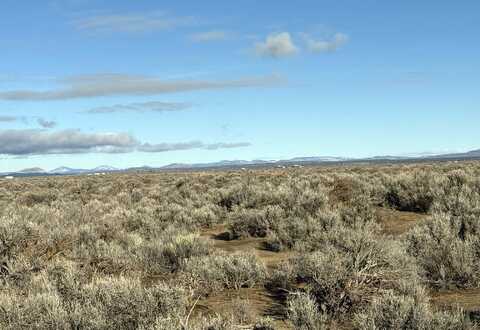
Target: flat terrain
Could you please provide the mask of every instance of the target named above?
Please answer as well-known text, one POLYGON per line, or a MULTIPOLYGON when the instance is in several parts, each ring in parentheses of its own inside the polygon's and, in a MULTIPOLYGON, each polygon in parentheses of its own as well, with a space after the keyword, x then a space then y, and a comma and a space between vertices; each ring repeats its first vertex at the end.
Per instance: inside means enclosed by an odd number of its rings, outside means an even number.
POLYGON ((99 177, 73 176, 0 180, 0 278, 5 288, 0 292, 0 327, 7 329, 111 329, 162 329, 167 328, 216 329, 375 328, 428 328, 427 323, 439 329, 475 328, 480 312, 480 277, 478 270, 480 222, 475 204, 480 202, 479 164, 475 162, 462 163, 326 167, 178 173, 114 174, 99 177), (419 319, 405 317, 412 312, 419 319))

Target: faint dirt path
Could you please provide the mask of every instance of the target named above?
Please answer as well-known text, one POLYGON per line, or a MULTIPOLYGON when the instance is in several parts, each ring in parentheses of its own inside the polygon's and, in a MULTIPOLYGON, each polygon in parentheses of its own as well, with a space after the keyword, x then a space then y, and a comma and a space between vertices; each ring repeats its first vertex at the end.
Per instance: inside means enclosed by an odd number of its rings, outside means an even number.
MULTIPOLYGON (((227 290, 214 295, 200 301, 196 309, 204 314, 220 312, 231 308, 236 299, 246 299, 253 310, 253 313, 258 316, 271 316, 275 321, 275 329, 293 329, 283 320, 285 312, 283 297, 274 294, 263 288, 243 288, 239 290, 227 290)), ((211 241, 214 247, 230 254, 242 252, 247 252, 254 253, 265 265, 267 269, 271 269, 276 265, 283 261, 287 260, 294 254, 291 252, 280 252, 278 253, 266 250, 264 247, 266 240, 265 238, 250 238, 234 240, 228 240, 222 239, 223 235, 227 230, 226 226, 221 225, 210 229, 202 231, 200 236, 211 241)))
POLYGON ((416 225, 420 223, 428 217, 428 215, 424 214, 409 212, 399 211, 391 209, 383 208, 378 208, 376 211, 380 222, 383 228, 383 233, 387 235, 391 235, 396 236, 403 234, 416 225))
POLYGON ((448 308, 458 306, 470 313, 475 313, 478 320, 480 321, 480 288, 475 289, 461 290, 452 290, 436 292, 431 293, 431 300, 434 305, 441 308, 448 308))
POLYGON ((228 240, 222 239, 222 234, 227 231, 226 226, 221 225, 201 232, 201 237, 211 240, 215 248, 222 250, 228 253, 249 252, 254 253, 269 269, 282 261, 289 259, 294 254, 291 252, 274 252, 265 249, 266 238, 251 238, 232 240, 228 240))

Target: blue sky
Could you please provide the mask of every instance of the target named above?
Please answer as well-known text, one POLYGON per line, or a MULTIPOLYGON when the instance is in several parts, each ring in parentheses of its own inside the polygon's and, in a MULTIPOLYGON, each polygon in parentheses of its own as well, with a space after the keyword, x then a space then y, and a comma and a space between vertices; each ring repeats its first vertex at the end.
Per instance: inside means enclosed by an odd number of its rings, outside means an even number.
POLYGON ((0 172, 36 166, 48 169, 63 165, 73 167, 93 167, 104 164, 122 167, 147 165, 158 166, 176 162, 207 162, 228 159, 281 159, 299 156, 338 156, 359 157, 377 155, 470 150, 480 148, 480 95, 478 91, 480 67, 480 1, 375 1, 371 0, 311 1, 119 1, 85 0, 20 1, 4 0, 0 5, 0 172))

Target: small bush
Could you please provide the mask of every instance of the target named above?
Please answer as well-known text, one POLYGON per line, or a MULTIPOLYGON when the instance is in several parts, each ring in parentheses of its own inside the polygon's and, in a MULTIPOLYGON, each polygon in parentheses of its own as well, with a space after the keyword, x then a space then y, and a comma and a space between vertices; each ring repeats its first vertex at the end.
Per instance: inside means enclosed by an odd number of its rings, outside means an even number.
POLYGON ((280 222, 285 216, 285 212, 279 206, 268 206, 265 208, 260 210, 254 209, 245 209, 237 210, 231 215, 232 219, 229 228, 235 238, 252 236, 250 237, 266 237, 269 232, 276 222, 280 222))
POLYGON ((0 217, 0 261, 8 260, 17 256, 28 246, 29 241, 33 240, 36 233, 36 229, 33 223, 29 223, 24 221, 18 216, 14 214, 11 214, 0 217))
POLYGON ((2 303, 0 310, 0 327, 3 329, 9 329, 13 330, 22 329, 69 329, 69 316, 67 312, 62 306, 62 302, 59 296, 54 292, 45 292, 31 295, 24 297, 4 293, 0 295, 0 299, 2 303))
POLYGON ((183 267, 189 258, 204 256, 209 254, 212 248, 210 242, 201 238, 196 234, 189 234, 170 232, 166 231, 172 235, 171 237, 166 237, 157 241, 149 242, 142 247, 142 263, 146 271, 150 273, 156 273, 168 271, 171 272, 177 271, 183 267))
POLYGON ((83 292, 87 304, 93 306, 98 315, 91 315, 97 319, 96 324, 104 324, 106 329, 131 329, 144 328, 155 323, 157 318, 169 318, 173 320, 177 320, 185 317, 187 308, 187 295, 183 289, 163 283, 148 289, 142 287, 140 282, 137 280, 122 278, 96 279, 90 284, 86 286, 83 292))
POLYGON ((400 290, 399 280, 404 279, 413 283, 418 282, 417 269, 414 260, 405 253, 402 245, 396 242, 383 240, 374 236, 368 231, 341 229, 341 230, 329 232, 329 236, 317 251, 298 257, 294 262, 298 278, 307 284, 318 305, 325 311, 331 314, 345 314, 362 306, 366 301, 368 295, 388 289, 400 290))

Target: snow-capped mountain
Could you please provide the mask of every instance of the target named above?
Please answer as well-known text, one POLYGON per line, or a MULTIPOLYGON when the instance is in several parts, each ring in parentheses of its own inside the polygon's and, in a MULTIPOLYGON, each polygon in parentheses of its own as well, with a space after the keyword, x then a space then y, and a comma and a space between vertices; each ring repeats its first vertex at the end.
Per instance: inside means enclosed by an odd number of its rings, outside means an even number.
POLYGON ((60 167, 59 167, 49 171, 48 173, 55 174, 70 174, 81 173, 86 171, 88 170, 80 169, 76 169, 68 167, 62 166, 60 167))
POLYGON ((119 171, 119 169, 112 166, 104 165, 100 165, 102 166, 95 167, 94 169, 90 170, 90 172, 106 172, 119 171))

